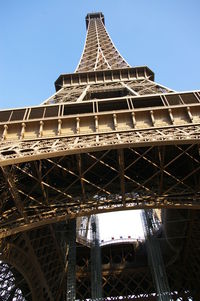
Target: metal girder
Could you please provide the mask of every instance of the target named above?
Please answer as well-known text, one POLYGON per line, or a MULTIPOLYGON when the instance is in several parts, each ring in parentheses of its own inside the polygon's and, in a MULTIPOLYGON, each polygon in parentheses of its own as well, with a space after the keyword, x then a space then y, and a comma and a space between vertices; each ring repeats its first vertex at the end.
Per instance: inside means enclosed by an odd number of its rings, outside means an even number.
MULTIPOLYGON (((2 209, 1 226, 0 236, 3 237, 40 226, 53 223, 80 216, 86 216, 97 213, 131 209, 152 208, 191 208, 196 209, 200 208, 199 186, 200 170, 198 145, 194 144, 177 145, 155 146, 132 148, 133 147, 115 150, 108 150, 99 152, 73 155, 33 162, 21 163, 12 167, 13 177, 18 179, 14 186, 21 198, 23 206, 23 213, 29 217, 28 224, 17 212, 17 204, 8 209, 2 209), (164 160, 160 157, 162 153, 166 153, 164 160), (28 187, 22 181, 25 176, 28 187)), ((11 196, 7 195, 3 197, 5 204, 9 202, 11 196)))
MULTIPOLYGON (((109 298, 115 300, 156 300, 156 296, 153 295, 154 288, 151 274, 147 265, 146 254, 142 266, 138 267, 136 263, 136 258, 135 256, 140 248, 140 245, 136 243, 134 244, 123 244, 105 246, 101 248, 102 260, 101 268, 102 270, 102 296, 101 300, 109 300, 109 298)), ((89 251, 81 249, 77 249, 78 255, 82 253, 82 258, 77 263, 77 297, 81 300, 89 299, 91 295, 90 291, 92 286, 90 279, 90 267, 88 264, 88 259, 90 255, 89 251)))
POLYGON ((44 139, 37 141, 16 141, 14 144, 10 142, 2 143, 0 150, 0 166, 3 166, 25 162, 63 156, 104 150, 109 149, 116 149, 136 146, 138 147, 151 146, 190 144, 199 144, 200 138, 200 124, 196 125, 174 126, 163 128, 152 128, 147 130, 143 129, 137 129, 104 133, 99 133, 83 135, 74 135, 66 138, 48 139, 44 139))
POLYGON ((15 146, 24 141, 28 143, 33 142, 36 144, 46 139, 50 141, 54 139, 73 138, 95 135, 99 134, 102 135, 113 133, 129 132, 137 130, 140 131, 149 130, 150 136, 153 129, 161 130, 185 127, 198 126, 200 122, 199 113, 200 115, 200 104, 194 92, 188 93, 172 93, 160 95, 138 96, 131 96, 131 95, 109 99, 104 98, 73 103, 60 104, 10 110, 0 112, 0 134, 2 138, 1 149, 1 155, 8 150, 10 145, 15 146), (186 100, 181 102, 180 99, 186 100))
POLYGON ((24 220, 26 224, 29 224, 30 222, 28 217, 24 209, 24 205, 21 200, 21 198, 15 183, 14 175, 11 171, 9 167, 1 167, 2 173, 4 177, 5 181, 6 182, 11 195, 17 209, 20 214, 20 215, 24 220))
POLYGON ((142 213, 142 217, 144 229, 146 240, 147 249, 149 266, 151 267, 152 275, 154 279, 157 291, 159 301, 170 301, 171 299, 170 294, 170 290, 164 262, 163 258, 160 244, 159 239, 155 237, 156 228, 155 226, 155 222, 153 217, 152 210, 144 210, 142 213))
POLYGON ((76 299, 76 219, 73 219, 69 221, 69 227, 68 242, 69 246, 68 257, 67 278, 67 286, 66 297, 66 301, 75 301, 76 299))
MULTIPOLYGON (((51 96, 56 100, 53 102, 59 102, 60 96, 64 94, 66 89, 67 94, 72 92, 72 99, 75 91, 74 88, 75 86, 79 92, 82 86, 82 89, 87 86, 84 85, 91 85, 91 88, 100 85, 98 84, 103 84, 109 87, 110 84, 117 83, 121 88, 121 81, 125 82, 130 81, 141 89, 143 89, 146 85, 157 86, 158 88, 157 93, 172 92, 173 90, 165 87, 159 84, 153 82, 154 78, 154 73, 146 66, 142 66, 138 67, 130 67, 121 69, 98 70, 92 71, 92 70, 84 72, 78 73, 67 74, 63 74, 59 76, 55 83, 56 90, 56 94, 51 96), (58 93, 57 92, 61 90, 61 93, 58 93)), ((45 102, 46 104, 51 103, 51 98, 48 98, 45 102)), ((67 100, 70 101, 70 99, 67 100)))
POLYGON ((80 72, 84 71, 93 70, 114 69, 120 68, 129 67, 129 65, 123 58, 119 53, 113 44, 107 32, 101 19, 97 17, 98 18, 91 18, 87 21, 88 23, 88 27, 86 40, 84 50, 80 61, 76 70, 76 72, 80 72))
POLYGON ((41 266, 37 256, 33 248, 30 240, 27 234, 28 233, 24 233, 23 235, 25 240, 28 247, 31 263, 36 267, 38 275, 37 276, 40 280, 42 285, 45 289, 47 294, 47 298, 51 301, 53 301, 54 300, 51 289, 48 284, 48 281, 43 272, 41 268, 41 266))
POLYGON ((102 273, 101 269, 102 265, 101 260, 101 250, 100 246, 99 227, 98 218, 96 215, 92 215, 91 218, 91 252, 90 250, 91 258, 91 296, 93 300, 97 300, 102 298, 102 273))

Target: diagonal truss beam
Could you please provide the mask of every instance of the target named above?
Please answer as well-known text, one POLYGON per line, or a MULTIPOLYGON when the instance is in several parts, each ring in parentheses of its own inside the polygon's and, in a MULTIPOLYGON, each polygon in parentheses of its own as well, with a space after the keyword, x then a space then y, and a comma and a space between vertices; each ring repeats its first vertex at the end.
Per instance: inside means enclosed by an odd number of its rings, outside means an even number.
MULTIPOLYGON (((162 169, 162 172, 172 178, 176 183, 170 189, 164 192, 165 194, 168 191, 172 190, 171 189, 179 184, 181 184, 185 186, 194 192, 196 192, 195 191, 191 189, 191 187, 184 183, 184 181, 179 179, 173 175, 168 171, 165 169, 173 162, 169 162, 169 163, 165 165, 162 169)), ((160 174, 161 170, 161 167, 157 164, 151 160, 146 157, 147 156, 142 156, 142 158, 153 166, 157 168, 159 170, 155 173, 149 178, 144 182, 143 181, 143 185, 145 185, 157 175, 160 174)), ((183 152, 177 156, 176 155, 174 159, 173 157, 173 161, 175 161, 185 152, 183 152)), ((135 154, 139 155, 140 153, 133 149, 131 149, 135 154)), ((190 148, 189 146, 188 150, 190 148)), ((195 170, 194 171, 195 173, 195 170)))
POLYGON ((9 167, 1 167, 2 173, 3 171, 4 178, 7 184, 9 190, 11 194, 13 200, 15 204, 18 211, 23 218, 25 222, 25 223, 29 224, 30 222, 28 217, 24 209, 24 206, 22 202, 15 183, 15 178, 13 174, 11 174, 11 171, 9 167))

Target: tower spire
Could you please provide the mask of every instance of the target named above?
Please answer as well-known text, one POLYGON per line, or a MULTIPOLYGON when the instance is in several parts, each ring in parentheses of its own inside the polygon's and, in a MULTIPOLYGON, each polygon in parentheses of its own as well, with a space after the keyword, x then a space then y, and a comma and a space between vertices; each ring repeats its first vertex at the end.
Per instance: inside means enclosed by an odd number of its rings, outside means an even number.
POLYGON ((86 25, 87 31, 86 40, 83 52, 79 63, 77 67, 76 72, 89 71, 101 70, 112 69, 125 68, 130 67, 128 63, 125 60, 120 54, 114 45, 104 25, 105 23, 104 15, 100 12, 94 13, 87 14, 86 19, 86 25))

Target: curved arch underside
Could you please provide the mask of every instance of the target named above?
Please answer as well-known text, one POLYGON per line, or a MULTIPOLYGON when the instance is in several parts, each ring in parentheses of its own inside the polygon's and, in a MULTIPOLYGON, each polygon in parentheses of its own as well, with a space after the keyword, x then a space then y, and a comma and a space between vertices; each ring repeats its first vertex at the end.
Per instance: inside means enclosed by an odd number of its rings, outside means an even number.
POLYGON ((147 147, 119 149, 112 149, 96 152, 91 152, 35 161, 27 162, 1 168, 0 175, 2 184, 0 190, 2 203, 1 210, 1 229, 0 236, 2 237, 43 225, 53 223, 74 217, 118 210, 149 208, 188 208, 199 209, 199 172, 200 166, 198 144, 180 145, 152 146, 147 147))

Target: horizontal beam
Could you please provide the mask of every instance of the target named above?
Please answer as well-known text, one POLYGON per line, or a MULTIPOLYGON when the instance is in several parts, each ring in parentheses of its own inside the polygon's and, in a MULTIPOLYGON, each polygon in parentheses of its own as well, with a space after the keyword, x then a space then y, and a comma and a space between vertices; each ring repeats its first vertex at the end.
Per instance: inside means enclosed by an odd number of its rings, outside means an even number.
POLYGON ((107 83, 115 81, 134 80, 138 79, 149 78, 150 80, 154 80, 154 74, 148 67, 144 66, 140 67, 130 68, 117 69, 113 70, 113 69, 97 71, 81 72, 74 73, 70 74, 64 74, 60 75, 58 79, 55 82, 55 87, 57 92, 60 89, 65 86, 69 86, 76 85, 78 86, 82 84, 91 84, 102 83, 106 82, 107 83))
POLYGON ((196 125, 191 124, 183 126, 173 126, 162 128, 154 128, 139 130, 135 129, 131 130, 120 131, 116 130, 116 131, 83 135, 75 135, 64 138, 50 139, 41 139, 38 141, 32 140, 30 141, 2 142, 0 148, 0 166, 3 166, 25 162, 62 156, 106 150, 134 147, 156 146, 165 145, 196 144, 200 144, 200 124, 196 125))
POLYGON ((0 137, 2 137, 2 146, 9 145, 10 141, 14 145, 15 142, 24 141, 39 141, 46 138, 46 139, 70 137, 76 137, 80 135, 92 135, 106 133, 117 133, 121 131, 138 131, 155 128, 164 129, 168 127, 173 127, 200 124, 200 103, 194 93, 173 93, 162 95, 154 95, 142 97, 133 96, 128 99, 123 97, 119 99, 115 99, 94 101, 89 101, 78 103, 63 104, 44 106, 40 106, 31 108, 0 111, 0 137), (187 102, 191 104, 179 103, 180 97, 187 102), (172 101, 177 105, 171 105, 172 101))
POLYGON ((191 92, 184 92, 178 93, 174 92, 157 94, 139 95, 130 95, 128 96, 98 99, 85 100, 80 103, 72 101, 61 103, 44 105, 29 107, 0 110, 0 126, 12 124, 20 124, 28 122, 45 121, 51 120, 49 121, 68 118, 76 116, 88 116, 92 114, 108 114, 113 112, 129 111, 137 113, 138 112, 143 112, 153 110, 157 111, 167 109, 175 110, 186 109, 190 112, 190 108, 196 108, 200 103, 200 91, 195 91, 191 92))
MULTIPOLYGON (((4 238, 11 235, 26 231, 46 225, 52 224, 63 221, 66 221, 66 219, 72 219, 78 217, 109 212, 115 212, 125 210, 151 209, 196 209, 200 210, 200 200, 173 200, 158 199, 152 200, 145 202, 144 201, 127 204, 124 206, 123 204, 119 204, 116 206, 108 205, 102 206, 102 208, 95 209, 93 208, 85 210, 81 209, 81 211, 74 213, 66 213, 70 210, 63 210, 62 215, 54 216, 49 216, 47 211, 47 217, 43 216, 39 221, 37 216, 35 220, 28 224, 22 224, 17 226, 17 225, 13 228, 2 228, 0 231, 0 239, 4 238)), ((17 220, 14 222, 17 223, 17 220)))

